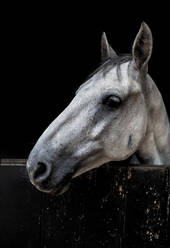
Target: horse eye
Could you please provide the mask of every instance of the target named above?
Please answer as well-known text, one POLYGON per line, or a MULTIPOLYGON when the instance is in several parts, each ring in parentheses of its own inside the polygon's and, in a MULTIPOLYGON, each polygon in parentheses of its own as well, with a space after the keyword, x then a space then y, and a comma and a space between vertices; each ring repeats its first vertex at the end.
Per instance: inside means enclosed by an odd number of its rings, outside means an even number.
POLYGON ((112 96, 114 95, 107 97, 106 97, 103 102, 103 104, 104 104, 110 107, 111 108, 118 108, 119 107, 121 103, 121 99, 117 96, 112 96))

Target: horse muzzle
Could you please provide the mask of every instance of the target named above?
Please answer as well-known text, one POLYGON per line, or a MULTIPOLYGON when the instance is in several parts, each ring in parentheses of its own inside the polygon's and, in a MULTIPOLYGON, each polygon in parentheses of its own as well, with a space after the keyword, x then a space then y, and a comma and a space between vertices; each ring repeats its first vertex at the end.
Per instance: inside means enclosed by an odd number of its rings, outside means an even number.
POLYGON ((62 194, 69 189, 70 182, 73 176, 73 173, 68 173, 64 174, 60 172, 54 170, 53 166, 49 163, 39 162, 35 165, 36 164, 30 164, 32 163, 28 160, 26 166, 31 183, 39 190, 43 192, 50 193, 54 195, 58 195, 62 194))

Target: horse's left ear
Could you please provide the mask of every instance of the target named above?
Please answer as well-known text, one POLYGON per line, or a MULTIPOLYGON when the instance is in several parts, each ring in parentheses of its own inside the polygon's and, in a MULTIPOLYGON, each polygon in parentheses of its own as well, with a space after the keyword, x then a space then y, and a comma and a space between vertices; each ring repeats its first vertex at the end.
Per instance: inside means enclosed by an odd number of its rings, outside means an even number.
POLYGON ((148 63, 152 53, 152 49, 153 43, 152 34, 150 29, 147 24, 143 22, 141 25, 140 29, 135 39, 132 50, 133 61, 134 61, 137 68, 137 69, 142 70, 142 69, 146 70, 147 68, 148 63))
POLYGON ((107 40, 107 38, 105 32, 103 32, 101 39, 101 59, 103 62, 107 60, 116 56, 118 55, 116 53, 111 46, 109 44, 107 40))

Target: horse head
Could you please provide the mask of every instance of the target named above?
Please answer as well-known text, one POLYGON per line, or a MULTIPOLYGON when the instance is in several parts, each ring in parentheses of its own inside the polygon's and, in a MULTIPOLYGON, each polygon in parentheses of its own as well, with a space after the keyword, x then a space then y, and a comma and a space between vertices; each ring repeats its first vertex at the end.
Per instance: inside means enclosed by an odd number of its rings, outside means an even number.
POLYGON ((105 33, 102 36, 101 46, 102 62, 101 66, 91 75, 86 82, 81 85, 72 101, 68 106, 49 126, 41 136, 35 145, 28 158, 27 167, 31 182, 40 190, 47 192, 54 192, 58 194, 64 192, 67 188, 72 178, 110 161, 121 161, 126 159, 136 152, 145 135, 147 126, 147 104, 145 100, 144 92, 146 86, 144 82, 147 75, 148 62, 152 52, 152 35, 148 26, 143 22, 133 44, 131 55, 117 55, 108 42, 105 33))

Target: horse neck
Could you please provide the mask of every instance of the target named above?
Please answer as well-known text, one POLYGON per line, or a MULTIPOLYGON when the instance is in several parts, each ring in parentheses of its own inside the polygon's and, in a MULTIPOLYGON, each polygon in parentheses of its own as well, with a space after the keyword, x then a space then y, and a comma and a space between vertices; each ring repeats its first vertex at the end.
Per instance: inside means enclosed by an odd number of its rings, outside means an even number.
POLYGON ((170 164, 170 126, 168 117, 162 97, 158 89, 152 79, 151 79, 148 75, 146 85, 147 83, 146 94, 146 102, 148 109, 148 121, 146 133, 136 154, 138 159, 140 163, 151 164, 158 164, 156 165, 165 164, 170 164))

